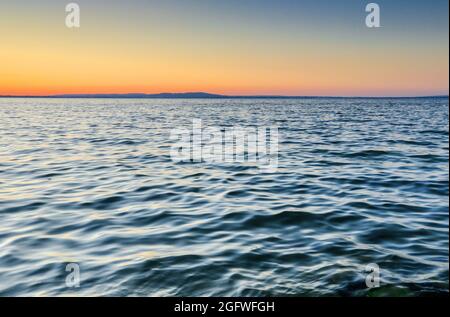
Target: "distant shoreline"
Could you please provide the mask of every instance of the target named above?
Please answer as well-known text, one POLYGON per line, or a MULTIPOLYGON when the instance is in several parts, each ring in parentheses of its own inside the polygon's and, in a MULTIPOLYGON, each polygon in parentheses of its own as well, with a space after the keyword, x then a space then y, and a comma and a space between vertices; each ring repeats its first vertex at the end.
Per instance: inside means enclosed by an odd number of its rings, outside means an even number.
POLYGON ((228 95, 212 94, 199 92, 190 93, 170 93, 148 94, 138 93, 116 94, 65 94, 40 96, 34 95, 26 95, 22 96, 16 95, 0 95, 0 98, 29 98, 36 99, 40 98, 63 99, 407 99, 444 98, 448 99, 449 95, 421 96, 295 96, 273 95, 246 95, 242 96, 228 95))

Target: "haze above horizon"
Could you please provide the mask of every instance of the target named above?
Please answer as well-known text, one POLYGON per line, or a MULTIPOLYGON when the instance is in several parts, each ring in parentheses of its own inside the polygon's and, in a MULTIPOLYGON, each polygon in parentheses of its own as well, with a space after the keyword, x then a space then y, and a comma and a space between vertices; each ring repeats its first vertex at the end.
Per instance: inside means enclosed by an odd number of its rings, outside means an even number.
POLYGON ((121 99, 158 99, 156 98, 165 99, 201 99, 199 98, 210 99, 245 98, 251 99, 252 98, 258 99, 265 98, 280 98, 284 99, 295 98, 343 98, 341 99, 350 98, 398 98, 449 98, 449 95, 431 95, 409 96, 334 96, 294 95, 231 95, 215 94, 203 92, 187 92, 183 93, 159 93, 155 94, 135 93, 102 94, 68 94, 46 95, 0 95, 0 98, 78 98, 121 99))

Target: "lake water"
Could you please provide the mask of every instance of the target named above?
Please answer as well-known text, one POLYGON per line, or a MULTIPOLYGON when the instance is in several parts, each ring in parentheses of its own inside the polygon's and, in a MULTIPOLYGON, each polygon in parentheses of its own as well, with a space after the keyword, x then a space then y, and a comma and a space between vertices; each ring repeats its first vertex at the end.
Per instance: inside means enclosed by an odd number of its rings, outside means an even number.
POLYGON ((170 100, 59 99, 0 99, 0 296, 208 296, 282 296, 363 296, 448 294, 449 254, 449 155, 448 98, 423 99, 278 99, 170 100), (191 126, 193 118, 202 119, 205 126, 278 126, 280 135, 278 170, 263 174, 256 165, 238 163, 172 162, 170 129, 191 126), (369 289, 366 284, 366 267, 371 263, 380 267, 380 287, 369 289), (79 288, 68 288, 66 266, 76 262, 81 272, 79 288))

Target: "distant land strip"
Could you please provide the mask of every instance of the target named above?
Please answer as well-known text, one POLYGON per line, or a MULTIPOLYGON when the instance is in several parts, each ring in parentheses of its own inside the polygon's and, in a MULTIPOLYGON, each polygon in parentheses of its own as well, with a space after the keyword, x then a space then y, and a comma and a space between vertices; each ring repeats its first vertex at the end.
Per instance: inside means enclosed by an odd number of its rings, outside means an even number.
POLYGON ((0 95, 0 98, 78 98, 89 98, 112 99, 309 99, 314 98, 318 99, 321 98, 326 99, 326 98, 349 99, 360 99, 371 98, 375 99, 386 98, 392 99, 397 98, 449 98, 449 95, 423 96, 366 96, 368 97, 360 96, 295 96, 273 95, 245 95, 241 96, 237 95, 224 95, 201 92, 188 92, 186 93, 163 93, 153 94, 137 93, 115 94, 60 94, 39 96, 35 95, 0 95))

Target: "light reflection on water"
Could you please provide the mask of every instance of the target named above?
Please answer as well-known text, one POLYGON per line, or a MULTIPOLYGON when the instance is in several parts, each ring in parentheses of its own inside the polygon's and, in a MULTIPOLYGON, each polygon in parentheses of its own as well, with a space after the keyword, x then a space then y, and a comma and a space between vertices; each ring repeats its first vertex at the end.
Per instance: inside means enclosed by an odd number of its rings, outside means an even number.
POLYGON ((448 99, 324 99, 270 100, 192 100, 0 99, 0 295, 99 295, 184 296, 227 295, 236 296, 291 295, 306 296, 329 295, 424 295, 448 291, 448 99), (170 158, 170 129, 191 126, 193 118, 202 119, 205 126, 278 126, 281 138, 279 168, 276 173, 262 174, 257 166, 235 164, 173 163, 170 158), (82 270, 81 288, 75 290, 65 287, 65 265, 69 262, 79 262, 82 270), (366 287, 364 267, 375 262, 382 268, 382 288, 368 291, 366 287))

